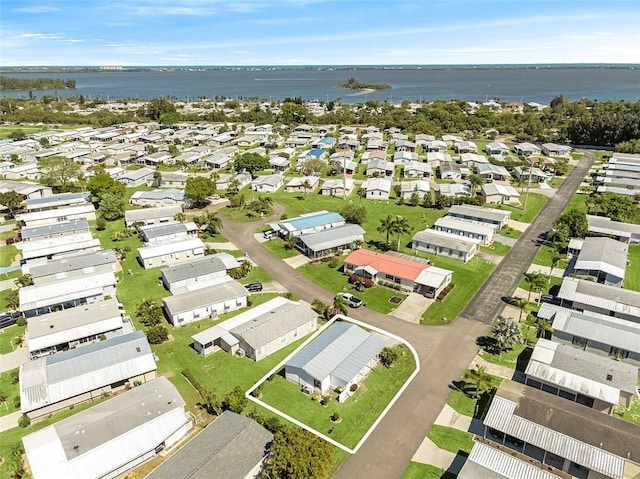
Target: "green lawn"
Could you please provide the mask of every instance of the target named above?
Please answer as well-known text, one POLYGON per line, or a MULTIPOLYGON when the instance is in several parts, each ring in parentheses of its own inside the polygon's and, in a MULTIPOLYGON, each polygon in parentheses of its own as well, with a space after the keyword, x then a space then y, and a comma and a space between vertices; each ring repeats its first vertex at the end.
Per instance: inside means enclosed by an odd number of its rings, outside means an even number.
POLYGON ((457 454, 459 451, 470 452, 473 445, 473 434, 448 427, 439 425, 433 425, 427 434, 428 438, 441 449, 457 454))
POLYGON ((499 242, 495 241, 489 246, 480 246, 480 250, 494 255, 500 256, 504 256, 510 251, 510 247, 499 242))
MULTIPOLYGON (((550 267, 553 254, 554 250, 551 246, 546 245, 542 245, 539 250, 534 260, 534 264, 536 264, 550 267)), ((558 264, 554 267, 554 271, 564 269, 568 266, 568 262, 565 255, 561 253, 561 258, 558 264)))
POLYGON ((325 408, 300 391, 300 387, 288 381, 278 374, 273 380, 264 382, 262 401, 299 420, 321 433, 326 434, 347 447, 354 448, 403 384, 415 369, 415 362, 412 354, 403 346, 404 353, 394 364, 393 368, 378 367, 374 369, 354 395, 342 404, 332 399, 325 408), (330 421, 330 417, 335 411, 340 415, 342 422, 335 424, 330 421))
POLYGON ((634 397, 631 407, 628 409, 622 406, 618 406, 615 408, 614 415, 619 418, 627 422, 634 423, 632 424, 640 425, 640 398, 634 397))
POLYGON ((25 336, 26 326, 13 325, 0 330, 0 354, 6 354, 10 352, 14 351, 14 347, 11 347, 16 345, 16 338, 25 336))
POLYGON ((12 291, 12 289, 5 289, 7 290, 0 291, 0 311, 6 311, 8 308, 8 302, 9 302, 8 298, 12 291))
POLYGON ((262 244, 279 258, 284 259, 299 255, 300 254, 297 249, 287 249, 285 241, 281 238, 277 237, 263 243, 262 244))
POLYGON ((506 226, 500 230, 499 233, 502 236, 514 239, 519 239, 522 235, 522 231, 516 229, 509 226, 506 226))
POLYGON ((521 193, 520 201, 523 206, 498 205, 498 208, 501 209, 512 212, 511 219, 521 222, 531 223, 548 200, 548 197, 535 193, 529 192, 526 209, 523 209, 526 193, 521 193))
POLYGON ((576 209, 581 212, 586 213, 586 201, 589 195, 577 193, 573 195, 564 211, 567 212, 573 209, 576 209))
POLYGON ((466 395, 462 392, 458 390, 453 390, 449 396, 447 400, 447 404, 453 408, 457 412, 465 416, 473 417, 475 410, 476 400, 466 395))
POLYGON ((401 479, 455 479, 456 475, 434 466, 415 462, 411 462, 403 475, 401 479))
POLYGON ((344 292, 348 292, 356 296, 364 301, 370 309, 385 314, 391 313, 399 304, 394 304, 389 301, 394 296, 404 299, 406 295, 398 291, 390 289, 381 286, 377 286, 358 292, 352 285, 348 283, 348 276, 340 272, 342 265, 342 258, 337 268, 330 268, 328 263, 314 264, 306 264, 296 270, 333 293, 344 292))
POLYGON ((66 130, 80 128, 88 125, 61 125, 55 128, 50 128, 46 126, 39 126, 17 125, 0 125, 0 139, 8 138, 11 133, 15 131, 20 130, 27 135, 38 133, 45 131, 54 132, 66 130))
POLYGON ((20 395, 18 383, 13 384, 12 382, 11 375, 18 372, 18 368, 12 370, 0 373, 0 391, 6 395, 6 400, 3 405, 0 402, 0 416, 3 416, 19 410, 19 406, 16 407, 16 399, 18 399, 18 405, 20 395))
POLYGON ((420 253, 422 257, 428 257, 433 265, 453 271, 452 281, 456 286, 442 302, 434 302, 423 315, 422 324, 438 325, 447 323, 456 318, 490 275, 495 268, 494 264, 477 257, 465 264, 456 260, 428 254, 420 253))
MULTIPOLYGON (((510 350, 506 351, 501 354, 493 354, 483 351, 479 354, 488 362, 513 369, 515 369, 517 364, 517 358, 526 348, 525 344, 519 344, 514 346, 510 350)), ((536 328, 522 325, 522 332, 523 340, 527 341, 531 344, 535 344, 537 340, 536 333, 536 328)))
POLYGON ((20 253, 17 247, 13 245, 3 245, 0 249, 0 267, 6 267, 15 264, 16 258, 20 253))
POLYGON ((625 289, 629 289, 637 291, 640 291, 640 245, 630 245, 628 252, 628 264, 625 275, 624 284, 625 289))

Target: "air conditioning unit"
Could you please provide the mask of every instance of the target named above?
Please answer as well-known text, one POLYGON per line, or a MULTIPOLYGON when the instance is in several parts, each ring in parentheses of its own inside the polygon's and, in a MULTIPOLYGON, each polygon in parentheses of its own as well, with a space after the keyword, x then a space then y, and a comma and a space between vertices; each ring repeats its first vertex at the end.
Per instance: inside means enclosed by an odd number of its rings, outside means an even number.
POLYGON ((246 356, 246 353, 244 349, 240 348, 236 351, 235 355, 242 358, 246 356))

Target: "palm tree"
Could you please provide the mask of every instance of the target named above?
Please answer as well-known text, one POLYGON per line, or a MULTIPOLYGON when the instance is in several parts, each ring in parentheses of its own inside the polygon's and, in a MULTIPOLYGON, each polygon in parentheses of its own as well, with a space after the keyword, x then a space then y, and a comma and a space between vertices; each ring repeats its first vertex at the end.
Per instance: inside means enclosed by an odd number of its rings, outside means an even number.
POLYGON ((548 339, 548 333, 553 333, 553 328, 551 322, 539 317, 529 314, 526 319, 525 323, 527 327, 534 327, 536 330, 536 337, 548 339))
POLYGON ((308 179, 305 179, 305 180, 302 185, 302 186, 304 190, 305 200, 308 192, 312 187, 308 179))
POLYGON ((545 287, 547 283, 546 275, 534 271, 529 273, 524 273, 525 279, 527 283, 529 288, 529 292, 527 300, 529 302, 532 291, 541 291, 545 287))
POLYGON ((471 386, 475 392, 473 396, 474 399, 479 399, 484 393, 488 393, 492 388, 492 376, 488 373, 486 371, 485 367, 480 365, 476 365, 476 369, 471 369, 466 371, 463 378, 463 382, 467 385, 471 386))
POLYGON ((522 332, 519 324, 511 319, 499 316, 494 323, 491 330, 492 335, 495 340, 496 347, 500 353, 510 348, 515 344, 522 343, 522 332))
POLYGON ((518 298, 513 301, 513 302, 515 306, 519 308, 520 312, 519 319, 519 323, 522 319, 522 315, 528 303, 528 301, 523 298, 518 298))
POLYGON ((330 306, 318 298, 314 298, 311 304, 312 309, 324 320, 328 320, 328 314, 330 310, 330 306))
POLYGON ((211 235, 215 235, 218 231, 222 224, 220 219, 215 212, 206 212, 201 215, 194 218, 194 222, 204 231, 211 235))
POLYGON ((400 246, 401 235, 410 233, 413 231, 413 227, 409 223, 406 217, 397 215, 393 223, 392 232, 398 235, 397 244, 397 249, 399 252, 400 246))
POLYGON ((560 252, 556 249, 554 249, 551 257, 550 274, 548 280, 551 281, 551 278, 553 274, 553 270, 558 264, 562 258, 562 256, 560 252))
POLYGON ((391 215, 387 215, 385 218, 381 219, 380 224, 376 230, 380 233, 386 233, 386 240, 385 244, 388 248, 389 242, 389 238, 390 234, 394 227, 395 220, 391 215))
POLYGON ((476 173, 473 173, 468 176, 468 180, 471 186, 471 193, 473 198, 476 194, 477 187, 481 187, 484 183, 485 182, 484 177, 476 173))
POLYGON ((183 212, 179 212, 175 214, 173 219, 177 222, 182 223, 186 221, 186 216, 183 212))
POLYGON ((344 299, 340 296, 335 296, 333 303, 330 308, 330 313, 329 318, 337 314, 341 314, 346 316, 348 312, 348 308, 347 304, 344 299))

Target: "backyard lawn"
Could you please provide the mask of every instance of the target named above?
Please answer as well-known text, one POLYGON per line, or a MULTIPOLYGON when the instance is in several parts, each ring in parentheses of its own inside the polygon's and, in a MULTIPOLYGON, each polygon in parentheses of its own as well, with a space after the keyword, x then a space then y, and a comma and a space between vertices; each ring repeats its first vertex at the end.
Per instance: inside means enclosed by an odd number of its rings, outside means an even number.
POLYGON ((354 448, 407 379, 415 369, 415 362, 413 356, 405 347, 401 346, 404 352, 391 368, 380 366, 375 368, 350 399, 341 404, 332 398, 326 408, 301 391, 299 386, 288 381, 277 373, 272 380, 264 382, 261 400, 288 415, 304 423, 319 432, 327 435, 349 448, 354 448), (331 423, 330 416, 334 413, 338 413, 341 419, 341 423, 331 423))
POLYGON ((427 434, 427 437, 437 446, 441 449, 457 454, 460 451, 469 453, 473 445, 473 434, 449 427, 438 425, 433 425, 427 434))
POLYGON ((26 326, 13 325, 2 329, 0 329, 0 354, 6 354, 11 352, 15 350, 16 342, 17 344, 16 338, 24 338, 26 329, 26 326))
POLYGON ((452 281, 456 286, 442 302, 434 302, 422 316, 422 324, 428 324, 432 325, 445 324, 456 318, 490 275, 495 268, 494 264, 477 257, 465 264, 453 259, 427 254, 420 252, 419 256, 428 258, 434 266, 444 268, 453 271, 452 281))
POLYGON ((19 410, 19 399, 20 395, 18 383, 13 383, 12 379, 13 375, 18 373, 18 368, 0 373, 0 390, 6 397, 4 403, 0 403, 0 416, 4 416, 19 410))
POLYGON ((0 267, 5 267, 10 266, 13 264, 17 264, 16 258, 20 253, 17 247, 13 245, 4 245, 0 247, 0 267))
POLYGON ((640 291, 640 245, 630 245, 629 247, 627 259, 628 259, 628 264, 625 275, 624 284, 625 289, 629 289, 637 291, 640 291))
MULTIPOLYGON (((488 362, 513 369, 515 369, 517 365, 518 356, 523 353, 527 346, 524 344, 517 344, 510 349, 500 354, 492 354, 482 350, 479 355, 488 362)), ((521 327, 523 340, 532 346, 534 345, 537 340, 536 332, 536 328, 531 326, 531 327, 523 324, 521 327)))
MULTIPOLYGON (((501 209, 512 212, 511 219, 520 222, 531 223, 535 218, 548 200, 548 197, 535 193, 529 192, 526 206, 526 210, 521 206, 499 205, 499 209, 501 209)), ((526 193, 522 193, 520 199, 522 205, 524 205, 526 193)))
MULTIPOLYGON (((542 245, 539 249, 537 254, 534 260, 534 264, 550 267, 552 262, 552 257, 555 250, 550 246, 546 245, 542 245)), ((554 271, 557 272, 564 269, 568 266, 568 262, 565 254, 561 254, 561 258, 557 265, 554 267, 554 271)))
POLYGON ((439 467, 416 462, 411 462, 403 475, 401 479, 455 479, 457 475, 447 472, 439 467))

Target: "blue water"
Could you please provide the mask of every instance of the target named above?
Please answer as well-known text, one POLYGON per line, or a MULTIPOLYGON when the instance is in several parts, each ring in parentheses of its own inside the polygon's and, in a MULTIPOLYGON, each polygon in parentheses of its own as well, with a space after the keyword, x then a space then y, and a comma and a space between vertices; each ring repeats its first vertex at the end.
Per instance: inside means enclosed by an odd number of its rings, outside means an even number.
MULTIPOLYGON (((197 67, 178 69, 136 70, 132 69, 113 72, 102 71, 50 73, 11 73, 11 69, 3 68, 3 75, 28 78, 47 77, 76 79, 76 90, 42 91, 32 92, 38 97, 47 94, 65 97, 83 94, 87 98, 99 98, 109 100, 128 98, 149 99, 159 97, 174 97, 179 100, 193 100, 204 97, 279 99, 299 96, 305 99, 332 100, 339 98, 346 103, 360 102, 371 99, 396 102, 404 100, 421 101, 456 98, 471 101, 483 101, 497 97, 502 101, 517 101, 547 103, 555 96, 562 95, 573 101, 583 98, 600 101, 609 100, 640 101, 640 66, 521 66, 430 66, 352 67, 261 67, 217 68, 197 67), (338 84, 352 77, 364 83, 388 83, 392 89, 366 93, 338 88, 338 84)), ((27 97, 28 91, 2 92, 2 96, 27 97)))

